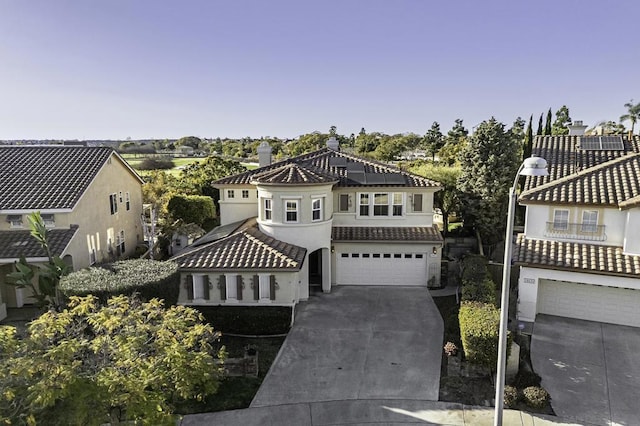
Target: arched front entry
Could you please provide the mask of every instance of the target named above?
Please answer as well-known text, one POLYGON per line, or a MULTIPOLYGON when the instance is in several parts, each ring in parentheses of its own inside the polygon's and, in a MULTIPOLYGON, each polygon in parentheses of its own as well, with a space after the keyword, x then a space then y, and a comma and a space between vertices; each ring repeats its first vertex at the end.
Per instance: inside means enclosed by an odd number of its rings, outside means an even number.
POLYGON ((309 292, 310 295, 318 291, 330 292, 331 288, 331 260, 329 250, 328 248, 322 248, 311 252, 308 256, 308 270, 309 292))

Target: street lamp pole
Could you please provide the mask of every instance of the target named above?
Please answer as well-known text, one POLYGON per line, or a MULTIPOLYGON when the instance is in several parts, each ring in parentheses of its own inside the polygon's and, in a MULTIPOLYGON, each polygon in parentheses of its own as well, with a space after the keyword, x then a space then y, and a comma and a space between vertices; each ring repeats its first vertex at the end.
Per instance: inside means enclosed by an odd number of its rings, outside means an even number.
POLYGON ((507 333, 511 267, 513 244, 513 237, 514 221, 516 201, 516 189, 520 175, 539 176, 544 176, 548 174, 547 169, 547 163, 543 158, 533 156, 524 160, 517 172, 512 186, 509 190, 509 200, 506 229, 501 296, 501 309, 499 329, 498 355, 496 381, 494 426, 502 426, 504 406, 504 392, 507 354, 507 333))

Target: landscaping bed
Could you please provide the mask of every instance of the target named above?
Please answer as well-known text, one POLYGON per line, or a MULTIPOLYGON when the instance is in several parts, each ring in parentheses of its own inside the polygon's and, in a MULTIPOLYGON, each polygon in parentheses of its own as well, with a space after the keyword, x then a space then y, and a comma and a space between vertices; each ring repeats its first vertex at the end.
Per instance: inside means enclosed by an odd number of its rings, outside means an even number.
POLYGON ((282 306, 192 306, 202 313, 208 323, 212 324, 216 330, 220 331, 224 334, 257 335, 273 335, 286 334, 289 330, 291 323, 292 311, 292 307, 282 306))

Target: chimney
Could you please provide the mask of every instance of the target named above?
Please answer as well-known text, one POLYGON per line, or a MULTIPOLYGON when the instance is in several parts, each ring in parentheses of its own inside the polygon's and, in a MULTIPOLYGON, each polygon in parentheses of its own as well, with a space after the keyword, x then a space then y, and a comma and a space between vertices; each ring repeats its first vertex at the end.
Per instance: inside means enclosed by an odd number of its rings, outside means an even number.
POLYGON ((585 133, 585 131, 588 126, 584 125, 582 121, 581 120, 577 120, 572 122, 573 123, 567 126, 569 130, 569 135, 583 136, 585 133))
POLYGON ((328 148, 337 151, 339 151, 339 142, 336 138, 335 136, 331 136, 327 141, 326 145, 327 147, 328 148))
POLYGON ((272 162, 272 149, 269 144, 265 140, 258 146, 257 150, 259 162, 259 167, 269 166, 272 162))

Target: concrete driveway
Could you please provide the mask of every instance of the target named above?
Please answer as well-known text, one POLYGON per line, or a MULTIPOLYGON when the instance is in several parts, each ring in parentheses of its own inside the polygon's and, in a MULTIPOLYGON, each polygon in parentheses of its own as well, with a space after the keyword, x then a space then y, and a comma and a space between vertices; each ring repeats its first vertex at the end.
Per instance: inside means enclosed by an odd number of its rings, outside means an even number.
POLYGON ((542 378, 542 385, 550 394, 552 399, 551 403, 556 415, 586 423, 601 425, 637 425, 640 420, 640 363, 637 358, 640 353, 640 328, 622 326, 539 314, 534 325, 531 347, 531 356, 534 369, 542 378))
POLYGON ((309 301, 298 305, 295 323, 269 372, 252 402, 251 407, 307 402, 364 399, 401 399, 438 400, 443 330, 443 322, 427 288, 400 287, 337 286, 330 293, 312 296, 309 301))

